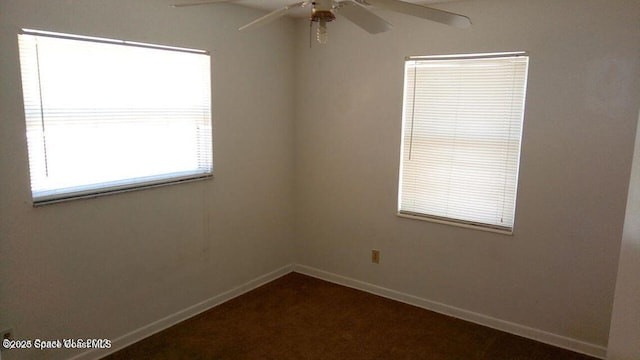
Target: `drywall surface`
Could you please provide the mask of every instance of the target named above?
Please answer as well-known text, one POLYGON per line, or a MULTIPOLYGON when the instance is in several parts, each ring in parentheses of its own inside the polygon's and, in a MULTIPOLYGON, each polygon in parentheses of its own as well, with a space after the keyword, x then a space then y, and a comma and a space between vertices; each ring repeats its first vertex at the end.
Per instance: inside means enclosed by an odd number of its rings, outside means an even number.
POLYGON ((329 44, 309 48, 308 23, 299 21, 297 45, 296 196, 297 260, 301 265, 506 322, 575 343, 579 349, 603 356, 607 344, 631 163, 639 99, 640 9, 636 0, 501 1, 497 0, 476 0, 433 5, 469 16, 474 25, 465 31, 386 11, 376 12, 395 25, 391 32, 371 35, 340 17, 329 25, 329 44), (404 56, 515 51, 528 51, 530 63, 514 236, 503 235, 396 217, 401 128, 404 56), (380 249, 380 265, 371 264, 371 249, 380 249))
POLYGON ((634 360, 640 358, 640 243, 640 131, 637 131, 631 177, 627 202, 625 221, 623 231, 618 272, 608 347, 607 358, 611 360, 634 360))
MULTIPOLYGON (((0 8, 0 326, 13 327, 15 339, 114 339, 292 263, 293 207, 293 73, 294 49, 292 39, 293 21, 285 19, 257 32, 237 32, 238 27, 263 14, 259 11, 223 4, 208 7, 170 8, 168 0, 80 0, 1 0, 0 8), (215 179, 33 208, 31 201, 17 40, 20 27, 210 50, 212 62, 212 98, 215 179)), ((2 359, 67 359, 85 350, 16 351, 3 352, 2 359)))

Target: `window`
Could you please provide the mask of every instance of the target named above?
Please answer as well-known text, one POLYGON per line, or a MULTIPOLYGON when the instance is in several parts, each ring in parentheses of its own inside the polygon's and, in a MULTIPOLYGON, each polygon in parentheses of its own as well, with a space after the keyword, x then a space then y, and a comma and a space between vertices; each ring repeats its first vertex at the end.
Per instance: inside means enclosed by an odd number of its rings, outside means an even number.
POLYGON ((210 100, 210 56, 204 51, 30 30, 23 30, 19 37, 20 55, 32 193, 34 205, 158 185, 212 177, 212 134, 210 100))
POLYGON ((524 53, 492 54, 421 57, 406 58, 403 115, 402 149, 399 188, 399 215, 507 233, 513 232, 521 138, 529 57, 524 53))

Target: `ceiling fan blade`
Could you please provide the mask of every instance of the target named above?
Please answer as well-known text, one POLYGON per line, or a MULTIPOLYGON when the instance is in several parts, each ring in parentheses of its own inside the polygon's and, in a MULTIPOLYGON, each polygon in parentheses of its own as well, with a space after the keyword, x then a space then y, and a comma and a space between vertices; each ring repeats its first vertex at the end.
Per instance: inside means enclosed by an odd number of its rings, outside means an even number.
POLYGON ((255 27, 267 24, 282 16, 286 15, 286 14, 290 9, 298 7, 302 7, 306 5, 309 1, 303 1, 283 7, 253 21, 239 28, 239 30, 244 30, 255 27))
POLYGON ((172 7, 184 7, 202 5, 211 4, 235 1, 233 0, 203 0, 201 1, 195 1, 183 3, 178 3, 170 5, 172 7))
POLYGON ((433 21, 460 28, 467 28, 471 26, 471 22, 469 18, 463 15, 457 14, 420 5, 397 0, 361 0, 371 5, 381 8, 433 21))
POLYGON ((384 32, 389 30, 394 26, 361 5, 353 1, 343 1, 338 3, 338 13, 366 31, 373 34, 384 32))

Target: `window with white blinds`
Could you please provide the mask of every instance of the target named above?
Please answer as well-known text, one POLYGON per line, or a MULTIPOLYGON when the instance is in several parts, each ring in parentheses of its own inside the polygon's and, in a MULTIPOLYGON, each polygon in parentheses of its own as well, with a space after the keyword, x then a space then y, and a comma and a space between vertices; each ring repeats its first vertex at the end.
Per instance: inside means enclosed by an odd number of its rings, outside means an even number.
POLYGON ((213 169, 212 150, 210 55, 205 51, 30 30, 24 30, 18 35, 25 111, 31 187, 34 205, 70 199, 211 177, 213 169))
POLYGON ((403 115, 403 125, 399 190, 399 215, 509 233, 513 232, 521 140, 528 68, 528 56, 524 53, 503 53, 454 56, 413 57, 406 58, 403 115))

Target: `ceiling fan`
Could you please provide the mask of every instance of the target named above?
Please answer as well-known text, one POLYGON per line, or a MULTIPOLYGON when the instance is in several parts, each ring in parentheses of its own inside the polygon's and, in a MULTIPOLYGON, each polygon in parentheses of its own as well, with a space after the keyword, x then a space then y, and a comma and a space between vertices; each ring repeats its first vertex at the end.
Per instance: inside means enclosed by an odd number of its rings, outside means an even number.
MULTIPOLYGON (((310 18, 310 27, 314 22, 318 22, 317 37, 318 43, 326 43, 328 38, 326 24, 336 19, 336 13, 341 15, 369 33, 374 34, 390 30, 394 26, 368 9, 371 6, 425 19, 460 28, 468 28, 471 24, 470 19, 466 16, 420 5, 399 0, 306 0, 285 6, 269 13, 239 28, 239 30, 245 30, 269 23, 280 17, 285 15, 291 10, 297 8, 311 7, 310 18)), ((234 1, 236 0, 201 0, 193 2, 175 4, 171 7, 182 7, 217 3, 234 1)))

